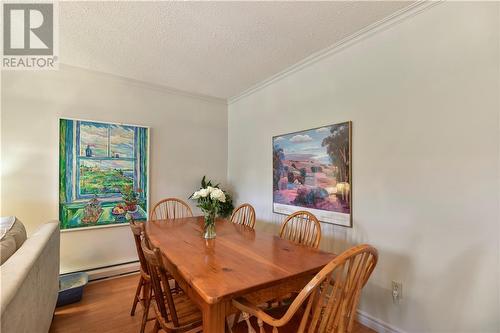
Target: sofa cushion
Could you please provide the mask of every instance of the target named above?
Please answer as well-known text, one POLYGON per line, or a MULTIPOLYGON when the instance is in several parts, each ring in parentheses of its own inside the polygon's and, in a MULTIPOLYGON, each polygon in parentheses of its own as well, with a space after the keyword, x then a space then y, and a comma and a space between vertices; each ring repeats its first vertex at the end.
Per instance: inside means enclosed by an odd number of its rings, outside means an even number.
POLYGON ((0 265, 1 265, 15 253, 17 249, 16 246, 16 241, 13 236, 9 235, 5 235, 0 241, 0 265))
POLYGON ((13 217, 9 217, 5 218, 3 216, 0 222, 1 226, 0 229, 3 234, 0 240, 1 252, 0 250, 1 256, 0 265, 4 263, 7 259, 21 247, 27 238, 26 231, 24 226, 17 218, 13 217))
POLYGON ((16 250, 20 248, 22 244, 26 241, 27 237, 26 231, 24 226, 17 218, 14 224, 13 224, 11 228, 6 234, 6 236, 11 236, 15 239, 16 243, 16 250))
POLYGON ((5 235, 11 228, 16 221, 16 217, 14 216, 7 216, 5 217, 0 217, 0 239, 2 239, 5 235))

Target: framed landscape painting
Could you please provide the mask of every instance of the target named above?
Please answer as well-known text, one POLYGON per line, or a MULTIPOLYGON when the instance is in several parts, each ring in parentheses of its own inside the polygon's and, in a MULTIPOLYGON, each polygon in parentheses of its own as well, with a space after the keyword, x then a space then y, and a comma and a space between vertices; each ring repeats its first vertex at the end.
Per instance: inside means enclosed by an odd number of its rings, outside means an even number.
POLYGON ((346 122, 273 137, 273 212, 287 215, 300 210, 305 210, 314 214, 320 221, 328 223, 351 227, 352 223, 351 163, 351 144, 352 122, 346 122))
POLYGON ((60 135, 59 148, 59 217, 61 230, 119 225, 125 224, 132 220, 147 220, 148 215, 149 163, 149 128, 138 126, 82 120, 66 119, 60 119, 59 130, 60 135))

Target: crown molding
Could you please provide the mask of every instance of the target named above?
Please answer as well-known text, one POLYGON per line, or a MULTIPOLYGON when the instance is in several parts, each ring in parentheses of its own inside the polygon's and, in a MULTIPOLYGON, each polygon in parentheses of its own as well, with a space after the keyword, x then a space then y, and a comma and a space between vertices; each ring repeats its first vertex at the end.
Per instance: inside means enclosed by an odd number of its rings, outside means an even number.
POLYGON ((442 2, 442 0, 433 1, 421 0, 415 2, 408 6, 376 22, 371 24, 351 35, 326 48, 314 53, 293 65, 262 81, 247 89, 235 96, 228 98, 228 105, 229 105, 243 98, 253 94, 270 85, 321 60, 357 43, 373 35, 386 30, 391 27, 428 9, 442 2))
POLYGON ((319 61, 359 42, 375 34, 386 30, 394 25, 398 24, 442 2, 443 0, 430 1, 426 0, 419 0, 406 7, 362 29, 334 44, 309 56, 289 67, 269 77, 236 95, 227 99, 185 91, 162 85, 139 80, 114 74, 72 65, 61 62, 63 67, 81 70, 110 78, 117 79, 126 83, 140 87, 185 97, 192 98, 216 104, 229 105, 262 89, 272 84, 319 61))
POLYGON ((90 69, 78 66, 71 65, 64 63, 60 63, 60 67, 74 70, 78 70, 87 72, 113 79, 121 81, 127 84, 130 84, 139 87, 148 89, 180 96, 201 100, 207 102, 218 104, 227 105, 227 100, 222 98, 206 95, 185 91, 162 85, 139 80, 127 77, 105 72, 90 69))

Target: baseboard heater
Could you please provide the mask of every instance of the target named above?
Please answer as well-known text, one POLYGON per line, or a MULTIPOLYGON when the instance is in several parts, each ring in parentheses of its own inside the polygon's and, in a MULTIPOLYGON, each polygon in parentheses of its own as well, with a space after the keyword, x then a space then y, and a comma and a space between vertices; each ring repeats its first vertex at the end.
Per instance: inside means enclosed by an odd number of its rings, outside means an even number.
MULTIPOLYGON (((89 282, 110 278, 117 277, 133 273, 140 272, 140 265, 139 261, 132 261, 128 262, 100 267, 85 270, 77 271, 80 272, 86 272, 89 277, 89 282)), ((76 271, 71 273, 77 273, 76 271)))

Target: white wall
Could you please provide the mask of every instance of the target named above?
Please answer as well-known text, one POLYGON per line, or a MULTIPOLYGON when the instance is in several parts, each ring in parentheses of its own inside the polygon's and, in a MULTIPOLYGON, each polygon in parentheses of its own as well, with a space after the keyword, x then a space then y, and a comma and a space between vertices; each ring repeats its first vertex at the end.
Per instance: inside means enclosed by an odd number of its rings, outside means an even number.
POLYGON ((499 329, 498 281, 499 161, 499 3, 442 3, 362 40, 354 45, 314 63, 230 104, 229 113, 228 183, 234 188, 239 202, 249 202, 256 206, 258 220, 257 229, 275 231, 281 217, 272 214, 272 136, 349 120, 353 120, 353 229, 323 225, 322 249, 338 252, 355 243, 370 242, 380 251, 380 262, 364 293, 361 310, 407 332, 493 332, 499 329), (391 280, 402 280, 404 298, 400 305, 393 305, 390 288, 391 280))
MULTIPOLYGON (((25 223, 29 234, 48 219, 58 219, 58 117, 67 117, 151 126, 150 167, 150 200, 154 202, 166 196, 175 196, 185 199, 198 187, 200 178, 206 174, 223 183, 226 179, 227 157, 227 107, 225 101, 192 97, 171 92, 165 89, 107 75, 61 65, 60 71, 42 72, 2 72, 1 152, 2 184, 1 197, 2 215, 16 215, 25 223)), ((126 226, 66 232, 61 234, 61 271, 65 272, 110 265, 137 260, 130 229, 126 226)))

